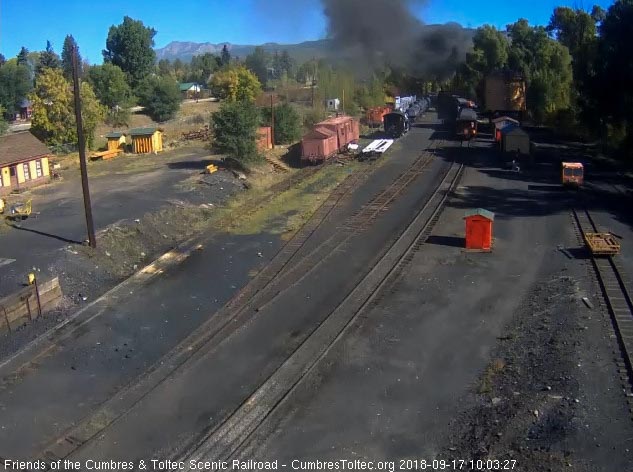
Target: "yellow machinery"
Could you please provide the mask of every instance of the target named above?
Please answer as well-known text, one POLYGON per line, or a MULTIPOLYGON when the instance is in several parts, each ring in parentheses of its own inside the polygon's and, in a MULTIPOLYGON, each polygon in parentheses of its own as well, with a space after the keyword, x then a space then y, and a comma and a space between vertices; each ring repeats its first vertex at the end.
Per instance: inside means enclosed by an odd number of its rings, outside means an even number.
POLYGON ((6 206, 6 203, 4 199, 0 198, 0 214, 3 214, 6 206))
POLYGON ((562 162, 562 172, 561 179, 562 185, 566 186, 581 187, 584 181, 584 168, 582 163, 572 162, 562 162))
POLYGON ((620 244, 611 233, 584 233, 584 238, 586 243, 593 255, 617 255, 620 251, 620 244))
POLYGON ((25 202, 20 202, 12 205, 7 216, 7 218, 14 220, 17 219, 24 219, 28 218, 31 214, 32 210, 32 200, 29 200, 25 202))

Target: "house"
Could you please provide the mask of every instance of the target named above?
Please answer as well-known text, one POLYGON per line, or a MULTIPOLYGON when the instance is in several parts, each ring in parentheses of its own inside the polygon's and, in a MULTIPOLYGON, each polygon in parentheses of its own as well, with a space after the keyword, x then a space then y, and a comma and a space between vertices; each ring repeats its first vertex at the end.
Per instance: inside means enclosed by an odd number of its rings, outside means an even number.
POLYGON ((24 99, 20 102, 19 107, 19 118, 26 121, 31 119, 32 115, 32 103, 29 99, 24 99))
POLYGON ((198 98, 200 94, 201 90, 201 85, 194 83, 180 83, 179 85, 180 91, 185 99, 189 99, 198 98))
POLYGON ((501 129, 501 149, 505 152, 518 152, 519 154, 528 155, 530 154, 530 139, 528 134, 523 129, 513 124, 511 124, 501 129))
POLYGON ((29 132, 25 131, 0 136, 0 195, 5 195, 15 191, 19 191, 48 182, 50 178, 49 163, 50 149, 29 132))
POLYGON ((157 153, 163 151, 163 130, 159 128, 151 127, 145 128, 137 128, 130 130, 129 134, 131 136, 133 152, 138 154, 147 153, 157 153))
POLYGON ((126 142, 126 138, 123 132, 114 132, 114 131, 105 135, 107 142, 107 147, 108 151, 119 150, 124 150, 126 142))

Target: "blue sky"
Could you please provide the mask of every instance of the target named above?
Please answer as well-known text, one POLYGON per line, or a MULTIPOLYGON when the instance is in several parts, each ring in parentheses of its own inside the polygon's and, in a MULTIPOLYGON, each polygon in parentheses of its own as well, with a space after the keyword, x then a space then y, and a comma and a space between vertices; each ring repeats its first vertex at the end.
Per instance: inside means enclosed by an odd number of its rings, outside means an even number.
MULTIPOLYGON (((125 15, 141 20, 158 31, 155 39, 156 47, 162 47, 172 41, 227 42, 238 44, 257 44, 265 42, 291 43, 324 37, 326 26, 318 0, 187 0, 183 1, 149 0, 0 0, 0 52, 7 57, 14 57, 23 45, 32 51, 45 49, 47 39, 51 41, 54 48, 59 54, 66 34, 72 34, 78 42, 82 55, 92 63, 102 63, 101 51, 104 47, 109 26, 120 23, 125 15)), ((580 0, 533 0, 529 1, 491 0, 484 2, 477 0, 429 0, 424 7, 418 7, 417 15, 428 23, 442 23, 454 21, 473 28, 485 23, 501 27, 523 16, 534 24, 546 24, 554 7, 558 5, 578 6, 588 9, 595 3, 607 8, 613 0, 597 0, 584 3, 580 0)))

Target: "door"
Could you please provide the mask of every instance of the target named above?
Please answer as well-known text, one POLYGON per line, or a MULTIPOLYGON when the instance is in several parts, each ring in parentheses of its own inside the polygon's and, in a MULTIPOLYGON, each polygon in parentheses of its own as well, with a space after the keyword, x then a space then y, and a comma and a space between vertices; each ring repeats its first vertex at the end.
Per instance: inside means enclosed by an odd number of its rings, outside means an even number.
POLYGON ((10 166, 10 187, 13 188, 17 188, 19 187, 18 183, 17 174, 17 170, 16 166, 12 166, 11 168, 10 166))
POLYGON ((467 234, 468 248, 473 249, 483 249, 484 241, 484 228, 483 224, 479 221, 475 220, 471 220, 468 226, 467 234))

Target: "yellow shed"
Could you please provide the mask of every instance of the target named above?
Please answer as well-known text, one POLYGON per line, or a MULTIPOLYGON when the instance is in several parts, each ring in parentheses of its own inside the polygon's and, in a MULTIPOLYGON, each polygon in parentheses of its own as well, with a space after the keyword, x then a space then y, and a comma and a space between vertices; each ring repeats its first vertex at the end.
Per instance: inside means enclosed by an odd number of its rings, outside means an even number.
POLYGON ((0 137, 0 195, 4 195, 48 182, 50 178, 49 163, 50 149, 29 132, 11 133, 0 137))
POLYGON ((133 152, 138 154, 145 153, 157 153, 163 151, 163 143, 162 138, 163 132, 160 128, 149 127, 147 128, 137 128, 130 130, 129 134, 130 134, 132 141, 133 152))
POLYGON ((107 147, 108 151, 119 150, 123 150, 125 146, 126 142, 125 135, 121 132, 114 132, 114 131, 104 135, 107 139, 107 147))

